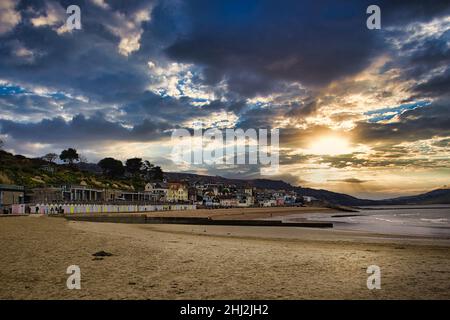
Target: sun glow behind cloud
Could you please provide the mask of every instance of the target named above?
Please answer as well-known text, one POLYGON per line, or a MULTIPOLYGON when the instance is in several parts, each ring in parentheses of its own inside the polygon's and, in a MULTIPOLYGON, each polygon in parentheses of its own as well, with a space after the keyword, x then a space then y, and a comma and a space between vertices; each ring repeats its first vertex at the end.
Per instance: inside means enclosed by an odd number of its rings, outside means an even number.
POLYGON ((316 155, 333 155, 348 154, 352 152, 353 150, 350 145, 348 139, 342 137, 336 136, 325 136, 314 140, 310 144, 306 150, 306 153, 316 155))

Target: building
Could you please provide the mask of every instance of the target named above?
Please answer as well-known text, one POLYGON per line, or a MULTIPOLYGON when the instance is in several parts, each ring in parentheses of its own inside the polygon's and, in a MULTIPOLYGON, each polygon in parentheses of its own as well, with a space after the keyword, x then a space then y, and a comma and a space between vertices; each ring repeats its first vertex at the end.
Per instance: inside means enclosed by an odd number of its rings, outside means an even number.
POLYGON ((7 213, 10 212, 10 209, 12 205, 17 204, 22 204, 24 201, 24 188, 23 186, 11 185, 0 184, 0 207, 3 211, 7 213))
POLYGON ((264 199, 261 203, 260 201, 260 205, 264 207, 272 207, 277 205, 277 203, 275 199, 264 199))
POLYGON ((250 187, 243 187, 245 188, 238 189, 236 193, 236 197, 238 201, 238 206, 241 207, 249 207, 254 205, 255 201, 255 199, 253 195, 253 189, 250 187))
POLYGON ((64 200, 63 195, 62 188, 52 187, 46 187, 44 188, 34 188, 30 190, 30 191, 26 193, 27 202, 34 203, 49 203, 60 202, 64 200))
POLYGON ((315 197, 311 196, 303 196, 303 201, 306 203, 310 203, 318 200, 315 197))
POLYGON ((221 196, 220 198, 219 196, 220 202, 220 206, 223 207, 237 207, 239 204, 239 200, 231 196, 221 196))
POLYGON ((103 194, 104 196, 103 200, 106 201, 119 201, 124 200, 123 197, 123 192, 119 190, 113 189, 105 189, 103 194))
POLYGON ((169 183, 168 185, 168 189, 166 199, 169 202, 187 202, 189 198, 188 189, 188 188, 185 184, 181 183, 169 183))
POLYGON ((203 195, 203 205, 207 207, 219 207, 220 205, 220 199, 211 192, 208 192, 203 195))
POLYGON ((104 189, 98 189, 94 188, 84 185, 71 185, 67 186, 62 186, 62 196, 64 201, 81 201, 85 202, 94 201, 100 201, 104 200, 104 189))
POLYGON ((284 201, 285 205, 293 205, 297 204, 297 198, 296 196, 292 194, 289 194, 284 197, 284 201))
POLYGON ((166 183, 147 183, 144 189, 144 193, 149 196, 151 202, 164 202, 166 199, 168 191, 168 187, 166 183))
POLYGON ((188 200, 192 203, 197 203, 198 201, 201 197, 201 195, 200 195, 195 187, 189 187, 188 190, 188 200))

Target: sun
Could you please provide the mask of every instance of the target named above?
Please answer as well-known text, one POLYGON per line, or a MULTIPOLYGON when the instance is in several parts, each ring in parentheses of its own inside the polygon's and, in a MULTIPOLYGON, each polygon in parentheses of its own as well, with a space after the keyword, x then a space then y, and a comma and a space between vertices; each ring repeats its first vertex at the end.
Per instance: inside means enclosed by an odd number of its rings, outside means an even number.
POLYGON ((342 137, 336 136, 323 136, 313 140, 305 151, 309 154, 320 155, 334 155, 347 154, 352 152, 348 139, 342 137))

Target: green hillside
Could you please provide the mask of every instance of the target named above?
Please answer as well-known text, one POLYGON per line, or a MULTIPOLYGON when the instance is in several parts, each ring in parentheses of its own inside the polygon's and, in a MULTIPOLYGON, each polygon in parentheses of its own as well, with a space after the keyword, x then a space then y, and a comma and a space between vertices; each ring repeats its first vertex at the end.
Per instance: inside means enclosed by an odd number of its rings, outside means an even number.
POLYGON ((20 155, 16 155, 0 150, 0 184, 11 184, 22 185, 29 188, 52 186, 58 186, 66 184, 79 184, 83 181, 89 186, 93 187, 104 188, 125 189, 129 190, 140 189, 145 185, 145 181, 139 177, 131 178, 112 179, 103 175, 84 170, 75 165, 59 164, 51 163, 39 158, 30 159, 20 155))

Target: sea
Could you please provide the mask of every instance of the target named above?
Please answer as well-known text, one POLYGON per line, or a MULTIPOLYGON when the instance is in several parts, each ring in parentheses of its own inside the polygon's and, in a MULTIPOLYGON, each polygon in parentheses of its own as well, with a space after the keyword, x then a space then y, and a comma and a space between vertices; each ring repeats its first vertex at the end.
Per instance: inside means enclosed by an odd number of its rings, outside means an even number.
MULTIPOLYGON (((359 212, 314 213, 302 214, 295 214, 281 217, 282 222, 295 222, 307 220, 312 221, 321 221, 332 222, 335 230, 350 230, 381 234, 396 235, 414 236, 450 239, 450 205, 406 205, 404 206, 382 206, 360 207, 359 212)), ((280 220, 279 216, 276 220, 280 220)))

